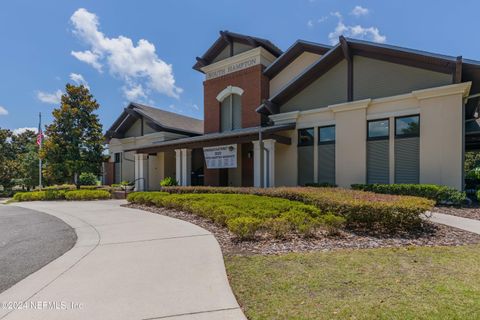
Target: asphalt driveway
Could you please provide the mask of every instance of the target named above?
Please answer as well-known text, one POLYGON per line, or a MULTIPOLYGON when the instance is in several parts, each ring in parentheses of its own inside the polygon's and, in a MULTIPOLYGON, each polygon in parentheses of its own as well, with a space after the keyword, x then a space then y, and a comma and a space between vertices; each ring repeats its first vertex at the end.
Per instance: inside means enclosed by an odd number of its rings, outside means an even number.
POLYGON ((25 277, 41 268, 73 247, 77 238, 75 231, 68 225, 60 219, 50 215, 29 209, 4 205, 0 205, 0 292, 4 291, 25 277))

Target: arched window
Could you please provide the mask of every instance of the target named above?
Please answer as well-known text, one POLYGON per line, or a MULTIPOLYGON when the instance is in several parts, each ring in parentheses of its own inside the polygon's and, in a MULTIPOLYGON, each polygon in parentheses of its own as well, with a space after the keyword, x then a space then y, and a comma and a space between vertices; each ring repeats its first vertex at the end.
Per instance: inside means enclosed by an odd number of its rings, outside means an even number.
POLYGON ((242 127, 241 120, 242 116, 241 95, 243 94, 243 90, 241 88, 229 86, 221 92, 217 97, 217 99, 220 103, 221 125, 221 132, 230 131, 235 129, 239 129, 242 127))

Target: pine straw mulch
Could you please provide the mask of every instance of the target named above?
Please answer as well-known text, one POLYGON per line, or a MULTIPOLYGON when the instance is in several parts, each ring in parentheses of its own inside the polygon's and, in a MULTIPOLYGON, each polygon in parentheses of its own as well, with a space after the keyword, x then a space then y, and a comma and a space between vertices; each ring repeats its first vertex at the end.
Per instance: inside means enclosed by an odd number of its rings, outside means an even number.
POLYGON ((320 251, 326 251, 338 249, 355 249, 389 247, 420 246, 455 246, 480 243, 480 235, 443 225, 426 222, 423 229, 414 232, 392 235, 379 234, 358 230, 342 230, 338 236, 329 236, 320 231, 314 238, 304 238, 294 234, 289 235, 286 239, 273 239, 264 234, 259 234, 255 241, 237 241, 234 235, 225 228, 215 224, 209 220, 186 212, 136 204, 128 204, 124 207, 141 209, 145 211, 183 220, 199 226, 211 232, 217 239, 222 249, 223 253, 227 255, 240 254, 246 255, 251 254, 277 254, 291 252, 320 251))

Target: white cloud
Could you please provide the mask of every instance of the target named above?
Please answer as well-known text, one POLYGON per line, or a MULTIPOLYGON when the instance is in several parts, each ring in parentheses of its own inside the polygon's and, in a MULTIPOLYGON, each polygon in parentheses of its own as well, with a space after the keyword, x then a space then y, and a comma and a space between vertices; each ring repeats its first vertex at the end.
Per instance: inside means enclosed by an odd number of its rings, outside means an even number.
POLYGON ((147 98, 147 94, 146 94, 144 89, 141 84, 136 84, 138 85, 125 86, 122 88, 125 96, 129 101, 136 101, 142 99, 142 100, 147 98))
POLYGON ((18 128, 13 130, 13 134, 16 135, 18 135, 23 133, 27 131, 27 130, 32 131, 36 133, 37 133, 38 129, 39 128, 31 127, 24 127, 22 128, 18 128))
POLYGON ((37 97, 41 102, 49 104, 60 104, 62 95, 63 94, 61 90, 57 90, 57 91, 53 93, 49 93, 40 91, 37 92, 37 97))
POLYGON ((195 110, 199 110, 199 106, 197 104, 193 104, 192 106, 195 110))
POLYGON ((88 84, 87 82, 81 74, 74 73, 70 73, 69 78, 77 85, 83 85, 87 88, 90 89, 88 84))
POLYGON ((2 106, 0 106, 0 116, 7 115, 9 114, 8 110, 4 107, 2 106))
POLYGON ((99 61, 100 57, 99 55, 95 54, 89 50, 85 50, 87 51, 71 51, 71 54, 76 58, 81 61, 91 65, 93 67, 98 71, 101 73, 102 71, 102 66, 99 61))
POLYGON ((351 12, 351 14, 358 17, 361 16, 368 15, 369 11, 370 10, 361 6, 357 5, 358 6, 355 6, 351 12))
POLYGON ((124 80, 127 88, 123 94, 139 92, 138 86, 142 85, 142 92, 146 95, 151 91, 160 93, 177 99, 183 90, 175 85, 175 80, 173 74, 172 65, 168 64, 157 56, 155 46, 147 40, 141 38, 135 45, 130 38, 123 36, 119 36, 115 38, 109 38, 99 30, 99 21, 97 16, 83 8, 79 8, 70 18, 74 28, 73 32, 90 47, 89 50, 81 51, 72 51, 72 55, 78 59, 91 65, 95 68, 100 71, 105 64, 108 68, 111 74, 124 80))
POLYGON ((338 11, 331 14, 338 18, 338 22, 333 32, 329 33, 328 38, 332 44, 337 44, 339 35, 345 35, 343 36, 367 40, 379 43, 386 43, 386 36, 381 34, 379 29, 376 27, 364 27, 360 25, 347 25, 344 23, 342 15, 338 11))
POLYGON ((312 26, 313 28, 314 24, 313 20, 308 20, 307 22, 307 26, 311 28, 312 26))

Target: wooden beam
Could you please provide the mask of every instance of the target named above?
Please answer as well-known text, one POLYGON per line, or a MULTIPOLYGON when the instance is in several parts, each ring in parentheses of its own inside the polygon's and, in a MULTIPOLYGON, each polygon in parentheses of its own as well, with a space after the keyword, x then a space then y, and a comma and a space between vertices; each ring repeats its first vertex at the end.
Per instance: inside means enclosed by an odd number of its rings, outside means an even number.
POLYGON ((269 100, 268 99, 264 99, 262 103, 263 103, 268 110, 269 110, 270 114, 277 114, 279 113, 279 109, 278 105, 277 105, 273 103, 269 100))
POLYGON ((204 59, 200 57, 199 58, 197 55, 196 60, 199 64, 201 64, 202 67, 208 65, 208 62, 204 59))
POLYGON ((456 60, 455 66, 455 70, 453 76, 453 83, 461 83, 462 81, 462 70, 463 60, 462 56, 458 56, 456 60))
POLYGON ((354 97, 353 96, 353 59, 351 51, 346 40, 343 36, 340 36, 339 39, 345 59, 347 60, 347 100, 349 101, 353 101, 354 97))
POLYGON ((276 140, 276 142, 287 145, 291 145, 291 139, 290 137, 286 137, 281 135, 273 134, 266 134, 266 138, 272 139, 276 140))

